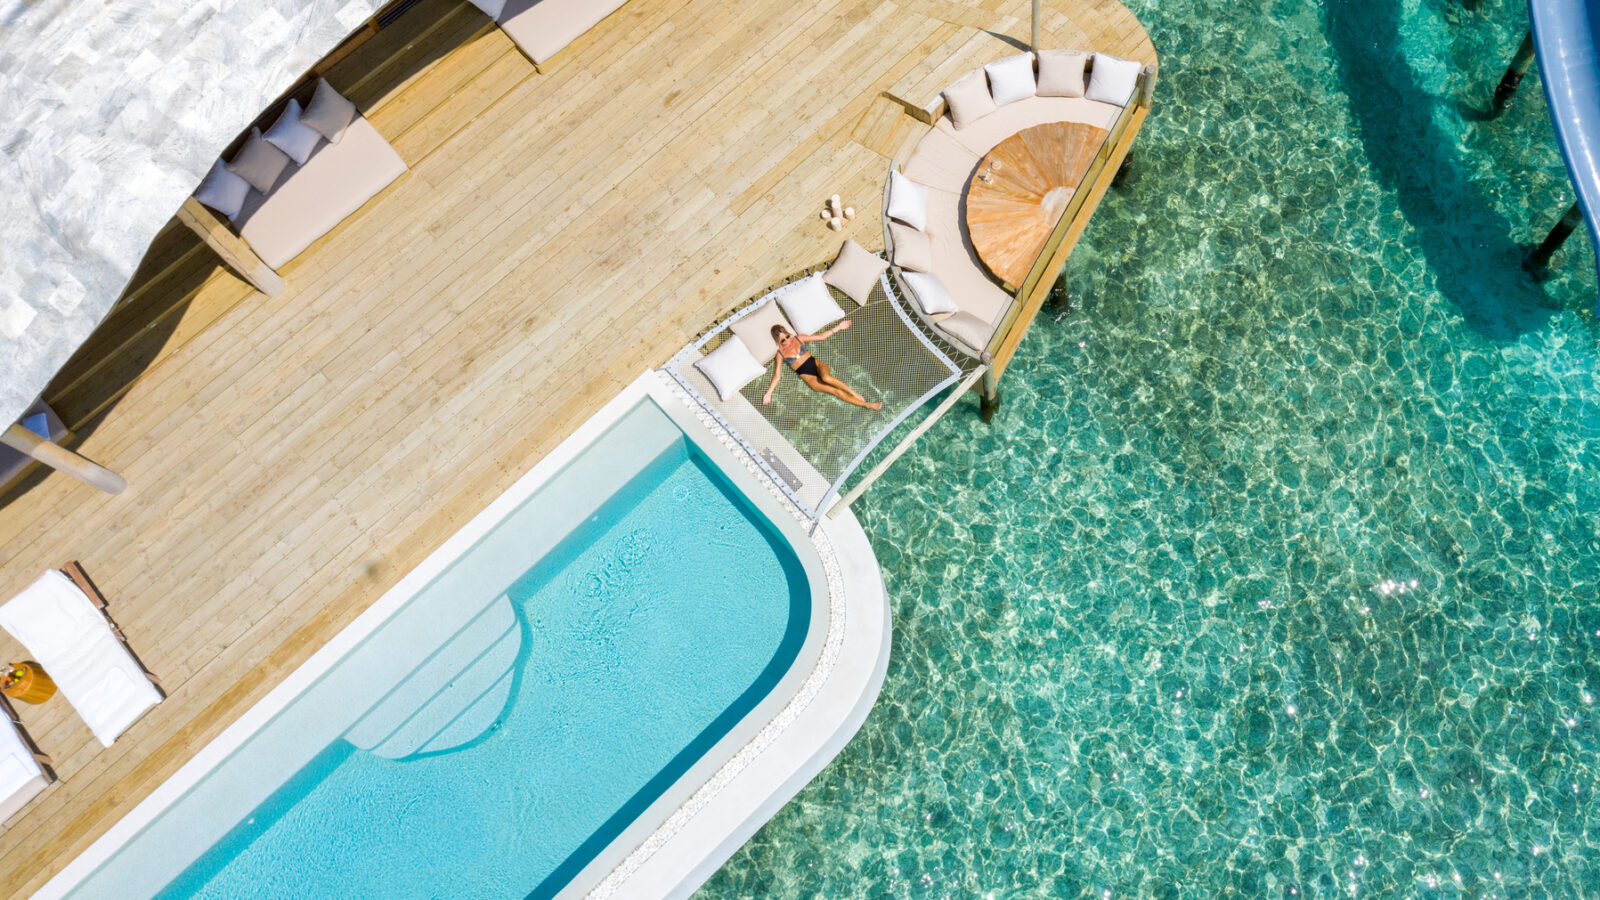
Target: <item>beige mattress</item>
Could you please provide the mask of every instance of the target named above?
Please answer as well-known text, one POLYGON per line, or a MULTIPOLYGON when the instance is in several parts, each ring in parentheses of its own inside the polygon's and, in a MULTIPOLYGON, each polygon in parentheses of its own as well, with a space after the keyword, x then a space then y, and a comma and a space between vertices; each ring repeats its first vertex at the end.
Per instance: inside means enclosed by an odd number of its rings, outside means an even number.
POLYGON ((622 5, 622 0, 508 0, 497 22, 503 30, 535 63, 543 63, 622 5))
POLYGON ((252 190, 239 216, 233 220, 240 234, 265 263, 276 270, 343 221, 406 171, 406 165, 399 155, 365 118, 357 115, 338 144, 322 142, 303 166, 289 165, 266 197, 252 190))

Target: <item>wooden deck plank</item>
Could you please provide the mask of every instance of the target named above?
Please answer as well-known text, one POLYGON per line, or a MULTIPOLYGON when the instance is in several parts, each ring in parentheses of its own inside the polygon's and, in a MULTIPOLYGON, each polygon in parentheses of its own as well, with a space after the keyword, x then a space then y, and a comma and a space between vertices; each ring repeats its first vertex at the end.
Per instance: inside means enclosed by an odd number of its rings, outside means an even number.
MULTIPOLYGON (((0 897, 25 895, 43 882, 545 454, 639 372, 662 361, 713 319, 796 269, 832 258, 841 238, 814 216, 821 199, 838 191, 859 211, 845 232, 873 250, 882 245, 878 203, 888 156, 926 127, 894 118, 880 94, 907 79, 934 85, 950 65, 970 70, 996 39, 975 40, 978 27, 1025 40, 1027 7, 1021 0, 914 0, 895 4, 834 0, 798 7, 769 0, 633 0, 570 48, 547 74, 529 74, 477 11, 460 0, 428 0, 332 68, 329 78, 352 93, 413 165, 405 177, 283 269, 290 289, 271 299, 244 291, 229 273, 162 277, 98 339, 111 361, 61 386, 67 399, 96 377, 123 381, 79 449, 129 477, 130 491, 114 499, 52 475, 0 508, 0 592, 14 592, 48 566, 79 557, 110 597, 112 614, 172 694, 111 749, 103 750, 63 702, 21 711, 63 778, 0 834, 0 897), (156 343, 141 345, 141 315, 165 327, 156 343)), ((1150 44, 1132 16, 1114 2, 1074 0, 1049 7, 1048 31, 1118 41, 1091 47, 1140 59, 1150 44)), ((176 274, 186 257, 170 251, 152 266, 176 274)), ((3 635, 0 652, 21 652, 3 635)))

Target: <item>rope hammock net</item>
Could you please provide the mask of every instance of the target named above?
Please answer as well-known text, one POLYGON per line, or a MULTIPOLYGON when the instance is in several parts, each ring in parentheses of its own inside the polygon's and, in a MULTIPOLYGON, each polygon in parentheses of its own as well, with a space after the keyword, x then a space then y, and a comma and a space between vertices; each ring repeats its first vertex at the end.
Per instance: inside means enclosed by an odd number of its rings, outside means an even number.
POLYGON ((879 444, 921 408, 977 368, 979 362, 958 352, 915 319, 887 272, 877 282, 866 305, 859 307, 835 288, 828 288, 853 325, 808 348, 833 370, 833 374, 867 398, 883 402, 882 410, 863 409, 811 389, 793 372, 783 373, 770 405, 761 404, 775 361, 766 359, 766 372, 724 402, 695 362, 727 340, 732 325, 764 308, 784 286, 823 269, 820 265, 797 274, 746 303, 672 358, 663 369, 721 424, 797 506, 816 521, 835 501, 847 480, 879 444))

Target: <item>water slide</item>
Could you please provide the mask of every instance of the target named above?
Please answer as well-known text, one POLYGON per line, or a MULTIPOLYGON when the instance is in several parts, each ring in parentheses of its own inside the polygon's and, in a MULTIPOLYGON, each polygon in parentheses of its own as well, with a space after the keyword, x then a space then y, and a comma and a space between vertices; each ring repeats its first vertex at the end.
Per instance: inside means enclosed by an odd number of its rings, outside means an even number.
POLYGON ((1600 57, 1597 53, 1596 36, 1600 34, 1600 0, 1528 0, 1534 48, 1555 131, 1596 255, 1600 259, 1600 230, 1596 221, 1600 212, 1600 57))

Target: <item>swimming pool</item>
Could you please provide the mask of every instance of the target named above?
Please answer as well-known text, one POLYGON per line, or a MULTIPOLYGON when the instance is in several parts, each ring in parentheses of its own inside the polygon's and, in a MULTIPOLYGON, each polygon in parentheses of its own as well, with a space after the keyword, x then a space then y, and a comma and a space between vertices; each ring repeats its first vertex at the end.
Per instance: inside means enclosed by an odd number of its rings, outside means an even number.
POLYGON ((829 615, 822 565, 795 522, 773 515, 655 401, 635 401, 554 474, 534 472, 537 488, 503 498, 383 599, 305 667, 320 672, 283 688, 293 694, 264 724, 240 722, 250 733, 229 751, 197 757, 198 777, 161 808, 67 892, 66 897, 402 896, 554 896, 590 888, 783 706, 816 662, 829 615))

